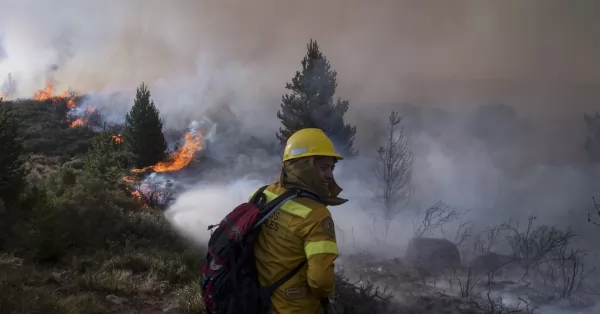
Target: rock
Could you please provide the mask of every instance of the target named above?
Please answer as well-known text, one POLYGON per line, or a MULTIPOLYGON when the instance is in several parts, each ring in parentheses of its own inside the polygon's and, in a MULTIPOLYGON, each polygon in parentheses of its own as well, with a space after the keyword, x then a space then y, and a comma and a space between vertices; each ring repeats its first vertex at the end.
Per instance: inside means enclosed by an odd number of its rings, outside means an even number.
POLYGON ((124 298, 119 297, 114 295, 107 295, 106 297, 106 301, 110 302, 117 305, 121 305, 128 302, 128 300, 124 298))
POLYGON ((504 270, 508 269, 512 269, 515 265, 516 261, 512 256, 500 254, 492 252, 488 252, 484 254, 475 258, 471 264, 471 267, 474 272, 479 274, 483 273, 487 273, 493 271, 496 273, 500 273, 504 270))
POLYGON ((446 269, 459 268, 461 261, 459 251, 455 244, 446 239, 436 238, 413 238, 409 244, 405 256, 406 260, 424 272, 431 274, 440 272, 446 269))

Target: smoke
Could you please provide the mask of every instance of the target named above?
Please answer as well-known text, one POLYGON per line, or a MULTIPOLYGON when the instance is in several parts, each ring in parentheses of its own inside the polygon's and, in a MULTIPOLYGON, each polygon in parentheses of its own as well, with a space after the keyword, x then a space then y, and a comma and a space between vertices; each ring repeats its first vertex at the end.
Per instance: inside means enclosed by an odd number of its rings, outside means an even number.
POLYGON ((3 48, 2 39, 1 37, 0 39, 0 62, 2 62, 7 56, 5 49, 3 48))
POLYGON ((202 246, 207 244, 210 233, 206 227, 214 224, 218 224, 228 212, 234 209, 235 207, 248 199, 256 189, 262 186, 261 182, 256 180, 243 179, 223 184, 205 183, 199 184, 177 198, 174 204, 166 211, 165 216, 173 225, 177 226, 179 231, 189 239, 202 246))
POLYGON ((580 234, 589 235, 597 231, 586 222, 586 212, 592 210, 591 197, 598 192, 600 168, 587 162, 583 145, 585 130, 582 113, 597 110, 600 85, 600 54, 598 1, 438 1, 430 0, 328 1, 226 0, 220 1, 162 0, 100 1, 53 0, 0 0, 0 78, 11 72, 18 83, 14 97, 30 97, 49 80, 60 90, 72 89, 89 95, 83 107, 94 106, 111 122, 120 122, 133 103, 136 86, 145 81, 168 129, 182 130, 195 119, 208 129, 206 154, 228 169, 188 179, 201 182, 179 197, 166 215, 187 237, 206 243, 205 226, 219 222, 223 215, 249 196, 253 190, 276 179, 279 162, 274 134, 280 124, 275 115, 285 86, 299 68, 309 39, 316 39, 338 75, 337 97, 351 101, 346 121, 358 127, 355 145, 360 151, 361 159, 341 163, 335 173, 350 202, 331 210, 340 228, 344 230, 344 246, 349 250, 356 240, 365 242, 374 227, 363 211, 373 206, 370 190, 375 184, 371 171, 373 156, 385 133, 385 119, 392 109, 401 110, 415 157, 413 176, 415 193, 407 212, 398 219, 389 238, 401 244, 410 236, 412 214, 441 200, 463 209, 474 209, 471 218, 483 226, 535 214, 544 223, 575 226, 580 234))

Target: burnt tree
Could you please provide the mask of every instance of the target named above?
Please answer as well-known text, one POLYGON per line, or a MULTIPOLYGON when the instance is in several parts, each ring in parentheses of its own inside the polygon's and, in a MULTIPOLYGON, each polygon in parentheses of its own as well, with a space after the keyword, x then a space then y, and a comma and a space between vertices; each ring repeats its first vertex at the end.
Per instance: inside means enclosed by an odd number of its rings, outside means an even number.
POLYGON ((376 164, 373 170, 375 177, 378 182, 374 192, 375 200, 380 204, 381 215, 384 221, 384 227, 383 236, 384 240, 387 238, 391 221, 405 208, 410 198, 411 186, 413 156, 409 148, 409 135, 404 132, 404 128, 401 124, 403 118, 397 111, 392 111, 388 119, 388 132, 385 145, 380 147, 377 152, 377 157, 376 164))

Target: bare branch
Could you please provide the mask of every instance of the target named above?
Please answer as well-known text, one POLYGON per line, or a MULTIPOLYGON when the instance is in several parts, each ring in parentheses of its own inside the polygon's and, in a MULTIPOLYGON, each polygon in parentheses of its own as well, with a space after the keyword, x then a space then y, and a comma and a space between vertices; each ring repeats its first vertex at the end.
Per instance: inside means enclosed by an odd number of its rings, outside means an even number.
POLYGON ((458 246, 462 245, 466 240, 472 236, 473 226, 472 222, 468 221, 464 223, 464 217, 472 210, 470 209, 469 209, 462 214, 460 219, 459 226, 456 232, 455 236, 454 243, 458 246))
POLYGON ((4 98, 8 98, 13 97, 17 90, 17 83, 12 74, 10 72, 4 80, 1 87, 0 88, 0 98, 4 99, 5 100, 4 98))
POLYGON ((338 270, 335 277, 336 281, 336 287, 330 301, 336 313, 386 313, 391 304, 390 303, 392 297, 391 293, 387 291, 387 286, 383 290, 377 286, 370 280, 362 280, 355 282, 351 282, 349 278, 345 275, 343 270, 338 270))
POLYGON ((490 252, 492 248, 498 243, 498 237, 501 233, 510 229, 510 220, 508 223, 504 223, 490 228, 477 235, 474 244, 474 251, 480 254, 484 254, 490 252))
POLYGON ((378 184, 374 192, 375 201, 382 205, 382 214, 383 218, 386 222, 385 226, 384 239, 386 238, 389 231, 390 222, 404 209, 410 200, 411 192, 412 169, 413 157, 409 147, 409 142, 410 136, 404 132, 404 128, 401 124, 403 117, 397 112, 393 110, 389 117, 388 126, 388 135, 386 144, 378 149, 377 154, 376 163, 373 172, 378 182, 378 184))
POLYGON ((455 210, 450 210, 448 205, 439 200, 436 204, 428 208, 425 212, 425 214, 419 226, 414 231, 414 237, 421 237, 432 234, 436 230, 440 230, 443 234, 443 228, 445 224, 458 218, 458 215, 455 210))
MULTIPOLYGON (((592 198, 594 205, 594 207, 599 218, 600 218, 600 204, 597 203, 595 199, 596 198, 592 198)), ((596 221, 594 221, 592 217, 592 213, 588 213, 588 222, 600 227, 600 223, 596 221)))
POLYGON ((520 231, 519 224, 515 227, 509 226, 508 229, 513 234, 507 238, 512 249, 514 256, 522 262, 524 267, 528 269, 533 266, 537 266, 546 257, 551 253, 563 250, 568 246, 572 238, 576 236, 569 227, 566 231, 557 230, 555 227, 551 227, 544 225, 534 227, 533 223, 536 217, 529 217, 527 227, 524 231, 520 231))

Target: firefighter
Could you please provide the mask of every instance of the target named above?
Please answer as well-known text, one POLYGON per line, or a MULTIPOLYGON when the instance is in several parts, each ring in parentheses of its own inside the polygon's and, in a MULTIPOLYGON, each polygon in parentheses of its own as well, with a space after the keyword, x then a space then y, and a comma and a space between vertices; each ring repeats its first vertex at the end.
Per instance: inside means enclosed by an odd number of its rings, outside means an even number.
POLYGON ((311 193, 317 197, 319 201, 306 197, 289 200, 262 225, 254 248, 260 286, 269 286, 290 272, 304 261, 306 262, 299 272, 274 291, 271 297, 271 313, 276 314, 299 313, 326 313, 327 301, 334 289, 334 262, 338 256, 338 247, 336 241, 334 222, 327 206, 341 205, 348 200, 337 197, 342 190, 334 179, 333 172, 336 162, 343 159, 335 150, 332 142, 320 129, 306 128, 298 131, 289 138, 284 150, 280 180, 264 189, 268 202, 289 189, 300 189, 311 193))

